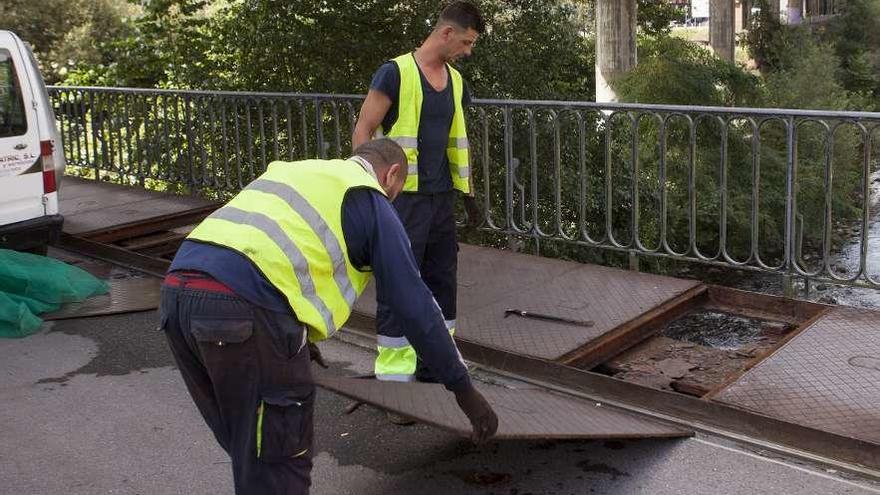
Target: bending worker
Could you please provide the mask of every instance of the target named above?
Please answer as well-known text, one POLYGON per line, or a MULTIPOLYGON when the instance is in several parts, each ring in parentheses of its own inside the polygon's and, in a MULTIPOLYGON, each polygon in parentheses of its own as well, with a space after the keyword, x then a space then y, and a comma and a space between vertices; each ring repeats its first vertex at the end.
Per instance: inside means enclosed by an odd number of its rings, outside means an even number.
MULTIPOLYGON (((480 214, 474 199, 470 178, 469 152, 464 107, 471 99, 461 75, 450 63, 470 55, 477 37, 486 28, 478 8, 467 2, 455 1, 444 8, 433 30, 418 49, 401 55, 382 65, 373 76, 370 89, 362 106, 353 136, 355 146, 370 140, 379 128, 404 148, 409 162, 403 192, 393 203, 408 233, 414 255, 422 276, 440 306, 450 333, 454 333, 456 320, 457 258, 458 249, 454 209, 456 190, 464 194, 469 220, 476 220, 480 214)), ((437 381, 436 371, 410 351, 410 363, 394 358, 392 367, 384 356, 401 354, 403 350, 386 348, 379 342, 379 355, 375 367, 377 379, 402 381, 437 381)), ((377 329, 380 336, 399 336, 405 332, 393 314, 393 310, 379 301, 377 312, 377 329)))
POLYGON ((312 460, 314 387, 309 359, 321 359, 313 343, 329 338, 347 321, 357 298, 374 272, 379 296, 406 330, 404 337, 452 393, 472 424, 474 441, 480 442, 495 434, 498 420, 489 404, 475 388, 446 328, 439 308, 419 275, 405 232, 390 203, 403 187, 407 162, 401 147, 386 138, 365 144, 349 160, 313 160, 271 163, 267 171, 195 228, 176 254, 162 289, 161 324, 190 394, 219 443, 231 456, 236 494, 308 493, 312 460))

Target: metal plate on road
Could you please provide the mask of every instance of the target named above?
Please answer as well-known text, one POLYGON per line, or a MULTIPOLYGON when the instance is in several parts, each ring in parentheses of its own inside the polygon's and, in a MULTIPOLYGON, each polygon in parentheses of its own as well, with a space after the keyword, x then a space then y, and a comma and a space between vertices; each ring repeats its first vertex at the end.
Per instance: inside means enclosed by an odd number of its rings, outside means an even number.
POLYGON ((789 422, 880 445, 880 325, 877 312, 843 307, 837 307, 719 393, 713 400, 789 422))
MULTIPOLYGON (((575 350, 696 286, 699 282, 514 253, 489 248, 461 245, 458 268, 458 311, 456 337, 511 352, 553 360, 575 350), (591 327, 504 315, 508 308, 592 323, 591 327)), ((356 310, 373 318, 376 312, 375 293, 369 290, 359 299, 356 310)))
POLYGON ((57 311, 40 316, 45 320, 56 320, 125 313, 158 309, 162 279, 151 277, 142 278, 125 278, 109 280, 110 290, 108 294, 95 296, 80 303, 67 304, 57 311))
MULTIPOLYGON (((464 244, 460 244, 458 263, 457 309, 459 316, 474 311, 504 298, 509 294, 538 286, 580 266, 580 264, 464 244)), ((372 282, 357 303, 356 310, 362 314, 372 317, 376 315, 376 296, 372 282)))
POLYGON ((65 219, 63 231, 73 235, 86 235, 91 232, 100 231, 119 225, 152 219, 211 205, 211 201, 198 198, 176 195, 81 179, 65 178, 65 183, 61 193, 60 210, 65 219))
MULTIPOLYGON (((476 384, 499 416, 499 428, 495 438, 508 440, 525 439, 611 439, 634 438, 676 438, 692 436, 692 431, 598 403, 532 388, 514 389, 492 385, 476 384)), ((439 384, 383 382, 371 379, 329 377, 320 373, 316 375, 316 383, 324 388, 377 407, 410 417, 418 421, 467 437, 471 431, 470 422, 458 407, 453 394, 439 384)))
POLYGON ((579 348, 699 284, 695 281, 678 279, 600 266, 577 264, 576 268, 530 288, 509 293, 503 298, 476 311, 458 315, 456 336, 472 342, 520 354, 553 360, 579 348), (513 315, 505 317, 505 311, 510 308, 584 322, 593 321, 593 326, 582 326, 521 317, 513 315))

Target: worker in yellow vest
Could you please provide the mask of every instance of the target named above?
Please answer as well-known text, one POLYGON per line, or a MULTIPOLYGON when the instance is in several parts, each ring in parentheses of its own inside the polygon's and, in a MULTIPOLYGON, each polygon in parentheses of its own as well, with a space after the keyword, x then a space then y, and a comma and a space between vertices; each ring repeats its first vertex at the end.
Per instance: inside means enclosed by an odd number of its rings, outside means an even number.
MULTIPOLYGON (((162 326, 190 394, 219 443, 231 456, 236 494, 307 494, 311 483, 314 387, 309 359, 323 362, 314 344, 330 337, 347 322, 356 300, 374 274, 379 297, 406 330, 402 336, 435 372, 473 424, 473 439, 480 443, 495 433, 498 421, 492 409, 473 385, 430 291, 421 280, 405 232, 390 202, 403 187, 407 160, 402 149, 388 138, 361 145, 349 160, 313 160, 271 163, 264 173, 194 229, 177 252, 163 285, 160 312, 162 326)), ((394 338, 385 343, 394 348, 394 338)))
MULTIPOLYGON (((450 63, 470 55, 475 41, 485 28, 480 12, 473 4, 458 1, 451 3, 442 11, 432 32, 418 49, 395 58, 381 66, 374 76, 367 96, 362 106, 353 136, 354 146, 367 142, 376 135, 383 134, 399 143, 406 152, 409 164, 403 193, 393 202, 411 240, 412 250, 425 282, 440 306, 450 333, 454 333, 456 318, 457 257, 458 249, 454 208, 456 190, 464 195, 469 217, 479 214, 473 195, 464 105, 470 101, 470 96, 460 73, 450 63)), ((378 300, 377 329, 380 337, 375 372, 379 379, 401 381, 437 381, 438 377, 409 343, 400 340, 398 348, 384 345, 381 337, 398 337, 405 333, 389 307, 378 300)))

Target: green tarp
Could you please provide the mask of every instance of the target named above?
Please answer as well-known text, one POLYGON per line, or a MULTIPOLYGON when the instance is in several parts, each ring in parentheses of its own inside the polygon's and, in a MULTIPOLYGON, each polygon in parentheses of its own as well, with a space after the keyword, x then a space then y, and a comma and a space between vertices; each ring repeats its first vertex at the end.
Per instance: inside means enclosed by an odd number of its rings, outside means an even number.
POLYGON ((27 336, 37 331, 43 321, 36 315, 57 310, 63 303, 80 302, 94 295, 106 294, 110 288, 108 284, 81 269, 52 258, 9 250, 0 249, 0 337, 14 338, 27 336))

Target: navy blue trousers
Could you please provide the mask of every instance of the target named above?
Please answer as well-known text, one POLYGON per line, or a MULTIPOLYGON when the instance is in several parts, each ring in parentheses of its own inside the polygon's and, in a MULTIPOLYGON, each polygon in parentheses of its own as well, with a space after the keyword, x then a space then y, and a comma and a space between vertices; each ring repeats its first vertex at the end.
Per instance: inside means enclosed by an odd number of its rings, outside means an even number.
POLYGON ((252 305, 232 294, 164 285, 162 289, 160 312, 161 324, 188 391, 218 442, 231 458, 236 494, 308 494, 311 481, 314 395, 315 391, 303 326, 293 316, 269 311, 252 305))

